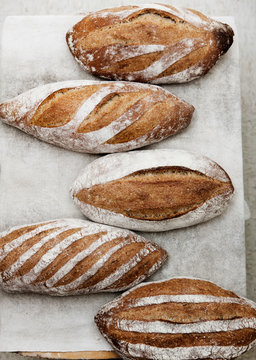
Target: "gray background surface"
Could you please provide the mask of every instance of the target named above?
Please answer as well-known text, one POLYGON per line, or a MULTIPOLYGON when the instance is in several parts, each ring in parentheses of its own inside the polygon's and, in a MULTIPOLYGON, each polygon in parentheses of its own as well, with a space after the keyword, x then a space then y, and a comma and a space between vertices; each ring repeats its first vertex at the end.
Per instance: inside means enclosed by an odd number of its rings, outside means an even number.
MULTIPOLYGON (((256 71, 255 66, 256 51, 255 42, 255 32, 256 24, 255 20, 256 10, 256 0, 251 0, 172 0, 173 5, 183 6, 195 8, 211 16, 221 16, 230 15, 235 16, 236 23, 238 31, 237 38, 239 37, 241 80, 242 110, 244 171, 245 196, 251 212, 251 218, 246 223, 247 273, 247 297, 256 301, 256 284, 255 280, 256 248, 255 242, 256 224, 256 187, 255 183, 256 173, 256 146, 254 116, 256 115, 255 90, 256 71)), ((1 25, 6 15, 64 14, 77 13, 86 11, 86 3, 88 0, 15 0, 0 0, 0 19, 1 25)), ((17 355, 11 354, 0 354, 0 359, 16 359, 21 358, 17 355)), ((256 350, 250 353, 241 357, 241 359, 252 360, 256 358, 256 350)), ((111 7, 111 1, 109 1, 109 7, 111 7)))

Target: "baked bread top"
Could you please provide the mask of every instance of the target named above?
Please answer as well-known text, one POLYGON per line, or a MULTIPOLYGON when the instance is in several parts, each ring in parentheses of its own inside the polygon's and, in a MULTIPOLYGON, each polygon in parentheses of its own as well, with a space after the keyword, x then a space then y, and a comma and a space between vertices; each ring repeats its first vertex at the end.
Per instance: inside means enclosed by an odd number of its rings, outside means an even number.
POLYGON ((180 360, 189 359, 231 359, 235 358, 251 348, 256 344, 256 304, 216 285, 212 282, 199 279, 185 278, 181 277, 138 285, 102 307, 95 318, 96 324, 103 335, 122 358, 127 359, 180 360))
POLYGON ((163 89, 157 86, 125 82, 114 82, 82 80, 74 80, 47 84, 28 91, 10 100, 0 104, 0 115, 3 121, 24 131, 44 141, 75 151, 93 153, 103 153, 124 151, 129 150, 157 142, 171 135, 177 134, 188 126, 192 117, 194 107, 163 89))
POLYGON ((111 292, 125 290, 142 281, 156 271, 167 258, 167 252, 157 245, 136 234, 129 231, 98 224, 78 219, 61 219, 12 228, 0 234, 0 287, 4 290, 10 292, 33 292, 57 296, 87 294, 107 291, 111 292))
POLYGON ((176 83, 189 81, 206 74, 222 54, 226 52, 232 44, 234 32, 230 26, 209 18, 197 11, 189 9, 183 9, 164 4, 143 4, 136 6, 125 6, 97 11, 86 16, 71 29, 66 35, 67 43, 71 52, 80 65, 85 69, 98 76, 110 79, 149 82, 157 84, 164 83, 176 83))
POLYGON ((163 231, 193 225, 208 220, 224 211, 232 196, 234 189, 228 174, 215 162, 206 157, 182 150, 160 149, 145 150, 109 155, 103 158, 98 159, 88 165, 74 183, 71 190, 72 195, 75 202, 86 216, 95 221, 132 229, 147 231, 163 231))

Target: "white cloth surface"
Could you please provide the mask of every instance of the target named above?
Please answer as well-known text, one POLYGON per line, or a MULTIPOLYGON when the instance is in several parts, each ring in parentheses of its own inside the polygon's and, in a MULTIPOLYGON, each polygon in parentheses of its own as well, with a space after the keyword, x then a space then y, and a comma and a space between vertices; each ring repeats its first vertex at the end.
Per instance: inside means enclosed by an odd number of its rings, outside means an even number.
MULTIPOLYGON (((169 261, 149 280, 157 280, 174 276, 193 276, 208 279, 236 292, 241 295, 245 295, 245 268, 244 221, 241 131, 241 121, 238 44, 236 40, 230 50, 205 77, 187 84, 165 86, 166 89, 192 103, 196 109, 191 125, 181 134, 147 148, 180 148, 201 153, 218 162, 229 174, 235 186, 235 196, 228 210, 221 216, 207 223, 185 229, 161 233, 148 233, 143 235, 164 247, 169 253, 169 261)), ((10 226, 63 217, 83 217, 72 202, 69 195, 70 185, 83 167, 98 156, 70 152, 39 141, 13 128, 1 123, 0 128, 0 231, 10 226)), ((32 295, 9 295, 0 293, 0 351, 59 351, 106 350, 110 348, 98 332, 93 322, 93 317, 101 305, 115 297, 115 294, 100 294, 88 296, 60 298, 32 295)), ((55 16, 9 17, 5 23, 2 45, 2 65, 1 100, 7 99, 38 85, 49 82, 73 79, 89 79, 94 78, 81 69, 70 54, 65 42, 65 34, 69 27, 80 19, 80 16, 55 16)), ((233 18, 220 18, 221 21, 230 23, 234 27, 233 18)))

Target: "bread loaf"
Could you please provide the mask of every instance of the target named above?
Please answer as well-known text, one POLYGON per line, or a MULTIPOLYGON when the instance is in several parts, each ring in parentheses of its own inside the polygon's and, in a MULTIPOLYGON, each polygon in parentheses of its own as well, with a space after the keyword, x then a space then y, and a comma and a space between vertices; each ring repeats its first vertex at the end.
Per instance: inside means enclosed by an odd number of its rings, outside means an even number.
POLYGON ((234 190, 231 180, 225 171, 216 163, 208 158, 181 150, 158 149, 160 150, 145 150, 109 155, 94 161, 87 166, 72 186, 71 193, 75 202, 86 216, 95 221, 127 228, 145 231, 163 231, 193 225, 210 219, 218 215, 224 210, 232 196, 234 190))
POLYGON ((161 140, 180 131, 189 125, 194 110, 192 106, 174 96, 167 91, 156 86, 121 82, 109 82, 83 81, 78 80, 53 83, 36 88, 22 94, 7 102, 0 104, 0 115, 6 123, 17 127, 25 132, 49 143, 75 151, 93 153, 100 153, 124 151, 147 145, 161 140))
POLYGON ((188 278, 175 278, 171 280, 141 284, 104 306, 98 313, 95 319, 97 325, 102 334, 120 356, 125 359, 177 360, 222 359, 233 359, 250 349, 256 344, 256 304, 216 285, 208 281, 188 278))
POLYGON ((233 41, 233 31, 230 26, 209 18, 197 11, 189 9, 182 9, 164 4, 143 4, 136 6, 126 6, 98 11, 88 15, 75 25, 66 35, 67 43, 72 54, 81 66, 93 74, 108 79, 148 82, 157 84, 166 83, 181 83, 193 80, 207 73, 217 61, 221 55, 227 52, 233 41))
POLYGON ((85 294, 89 293, 121 291, 139 283, 156 271, 166 259, 167 253, 158 246, 129 231, 93 223, 77 219, 63 219, 16 227, 0 234, 0 287, 4 290, 10 292, 32 292, 60 296, 85 294))

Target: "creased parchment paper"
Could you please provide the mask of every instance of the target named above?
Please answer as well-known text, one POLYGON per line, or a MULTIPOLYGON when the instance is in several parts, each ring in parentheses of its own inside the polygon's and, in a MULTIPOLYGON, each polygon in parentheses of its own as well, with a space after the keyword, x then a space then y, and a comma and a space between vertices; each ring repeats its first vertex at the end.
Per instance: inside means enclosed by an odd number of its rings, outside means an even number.
MULTIPOLYGON (((194 104, 196 110, 190 127, 179 135, 152 146, 149 148, 180 148, 201 153, 215 160, 226 169, 233 181, 235 188, 235 195, 230 207, 223 215, 207 223, 185 229, 169 232, 144 234, 147 238, 153 240, 169 251, 169 261, 150 280, 156 280, 183 275, 199 277, 211 280, 241 295, 245 295, 245 260, 241 132, 240 93, 237 38, 231 49, 205 77, 185 85, 165 86, 168 90, 194 104)), ((69 194, 70 185, 84 166, 98 156, 75 153, 41 142, 16 129, 0 123, 0 227, 1 231, 10 226, 64 217, 83 217, 71 200, 69 194)), ((115 294, 59 298, 31 295, 8 295, 0 292, 0 351, 62 351, 109 350, 109 346, 98 332, 93 322, 93 318, 100 306, 115 297, 115 294)), ((82 17, 78 16, 55 16, 9 17, 5 21, 2 54, 1 100, 7 99, 38 85, 61 80, 92 78, 89 74, 81 70, 69 52, 65 42, 65 32, 82 17)), ((220 18, 234 27, 233 18, 220 18)))

